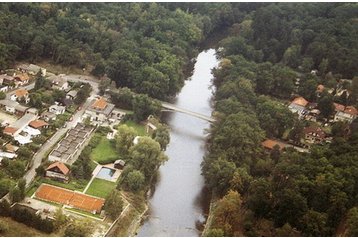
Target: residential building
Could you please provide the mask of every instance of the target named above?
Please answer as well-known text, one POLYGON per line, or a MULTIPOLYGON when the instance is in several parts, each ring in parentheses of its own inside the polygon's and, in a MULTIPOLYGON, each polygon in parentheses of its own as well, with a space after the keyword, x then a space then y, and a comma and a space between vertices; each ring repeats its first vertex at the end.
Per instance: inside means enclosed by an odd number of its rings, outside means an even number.
POLYGON ((0 91, 5 93, 9 90, 9 86, 1 85, 0 86, 0 91))
POLYGON ((16 88, 17 87, 24 85, 28 83, 30 78, 29 79, 29 75, 26 73, 21 73, 23 74, 19 74, 14 76, 16 88))
POLYGON ((56 114, 48 111, 47 111, 43 113, 42 112, 41 117, 44 121, 49 122, 53 120, 56 120, 56 114))
POLYGON ((114 168, 119 169, 123 169, 125 165, 125 161, 121 160, 116 160, 114 163, 114 168))
POLYGON ((304 127, 303 133, 304 131, 304 136, 305 142, 309 143, 310 144, 320 144, 324 142, 326 137, 326 133, 322 130, 322 128, 314 126, 310 126, 305 128, 304 127))
POLYGON ((4 100, 0 100, 0 107, 4 109, 6 112, 20 116, 24 115, 28 109, 29 108, 21 105, 17 102, 11 100, 5 99, 4 100))
POLYGON ((68 89, 69 88, 69 84, 68 84, 67 80, 60 76, 53 75, 47 78, 51 81, 52 85, 52 88, 55 89, 61 90, 64 91, 68 89))
POLYGON ((49 161, 59 161, 65 163, 70 163, 70 160, 74 157, 88 137, 92 132, 94 128, 93 127, 84 125, 79 123, 72 129, 68 131, 65 138, 60 141, 55 149, 50 153, 49 158, 48 156, 49 161))
POLYGON ((49 112, 53 113, 57 115, 59 115, 65 113, 65 109, 67 109, 63 106, 61 106, 59 105, 55 104, 49 107, 49 112))
POLYGON ((291 112, 296 113, 298 114, 299 118, 300 118, 304 115, 306 111, 306 107, 309 102, 307 100, 302 97, 298 97, 294 99, 288 107, 291 112))
POLYGON ((66 94, 66 98, 69 99, 74 100, 75 99, 77 95, 77 91, 76 90, 72 90, 70 91, 66 94))
POLYGON ((10 143, 9 143, 5 145, 5 151, 11 153, 16 153, 18 151, 19 147, 14 145, 10 143))
POLYGON ((261 144, 265 149, 269 151, 273 150, 276 145, 280 148, 278 149, 281 150, 285 148, 286 146, 287 148, 286 144, 283 143, 272 139, 266 139, 266 140, 261 143, 261 144))
POLYGON ((46 76, 46 69, 36 65, 32 64, 28 65, 27 64, 23 64, 18 66, 18 70, 22 71, 22 72, 31 74, 32 75, 36 75, 40 70, 42 76, 46 76))
POLYGON ((14 101, 22 101, 22 100, 27 104, 30 100, 28 91, 25 89, 19 89, 15 91, 10 97, 11 100, 14 101))
POLYGON ((108 120, 114 108, 114 104, 108 103, 105 98, 101 97, 98 98, 93 100, 91 104, 86 110, 84 116, 84 118, 90 118, 90 121, 96 124, 100 124, 108 120))
POLYGON ((351 106, 347 106, 346 108, 345 106, 343 111, 342 108, 343 107, 339 107, 335 115, 334 120, 335 121, 348 121, 346 122, 351 123, 357 118, 358 112, 358 111, 355 107, 351 106))
POLYGON ((4 133, 10 135, 14 137, 16 136, 27 127, 29 123, 37 118, 37 116, 29 113, 26 113, 19 119, 13 123, 9 126, 4 129, 4 133))
POLYGON ((58 161, 50 165, 46 168, 46 177, 52 178, 64 181, 68 181, 69 179, 69 175, 70 171, 68 167, 64 164, 58 161))
POLYGON ((42 120, 36 119, 38 120, 31 121, 29 124, 29 126, 35 129, 41 129, 48 128, 49 124, 46 122, 42 120))
POLYGON ((14 77, 6 74, 2 74, 4 75, 0 75, 0 81, 1 85, 6 86, 8 86, 9 89, 13 88, 14 86, 15 88, 15 81, 14 77))

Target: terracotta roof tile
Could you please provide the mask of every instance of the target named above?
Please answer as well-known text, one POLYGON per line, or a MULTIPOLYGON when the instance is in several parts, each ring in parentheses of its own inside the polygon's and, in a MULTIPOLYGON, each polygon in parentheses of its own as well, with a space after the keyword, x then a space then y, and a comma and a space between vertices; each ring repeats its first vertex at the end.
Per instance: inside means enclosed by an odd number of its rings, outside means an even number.
POLYGON ((49 170, 53 168, 58 167, 63 174, 66 175, 69 173, 69 170, 66 165, 62 163, 57 161, 57 162, 54 163, 48 166, 49 167, 45 170, 49 170))
POLYGON ((344 105, 336 103, 334 103, 335 110, 338 111, 344 111, 345 107, 344 105))
POLYGON ((92 104, 92 107, 96 109, 103 110, 105 109, 107 105, 107 101, 102 97, 98 99, 92 104))
POLYGON ((12 127, 5 127, 3 131, 3 133, 10 135, 12 135, 19 129, 12 127))
POLYGON ((19 89, 15 91, 15 95, 18 97, 23 97, 27 95, 28 95, 28 91, 25 89, 19 89))
POLYGON ((302 97, 298 97, 296 98, 291 102, 293 103, 301 106, 306 107, 306 106, 309 102, 305 99, 302 97))
POLYGON ((347 106, 344 110, 345 114, 346 113, 354 116, 358 114, 358 112, 356 108, 352 106, 347 106))
POLYGON ((42 128, 41 127, 49 125, 49 124, 42 120, 33 120, 35 121, 31 121, 29 124, 30 126, 36 129, 38 128, 42 128))
POLYGON ((27 73, 23 73, 23 74, 16 75, 15 78, 21 80, 19 81, 24 81, 22 82, 29 80, 29 77, 27 73))
POLYGON ((280 151, 281 150, 286 147, 285 146, 282 142, 281 144, 281 142, 269 139, 268 139, 266 140, 265 141, 261 143, 263 147, 268 148, 266 149, 270 149, 272 150, 276 144, 277 145, 280 147, 280 151))

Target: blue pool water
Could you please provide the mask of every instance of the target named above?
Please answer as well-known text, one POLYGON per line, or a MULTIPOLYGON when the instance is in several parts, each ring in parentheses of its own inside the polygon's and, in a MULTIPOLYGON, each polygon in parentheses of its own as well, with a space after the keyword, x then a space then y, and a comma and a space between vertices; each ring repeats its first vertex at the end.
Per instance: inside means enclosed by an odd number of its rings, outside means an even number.
POLYGON ((115 170, 108 168, 103 167, 99 172, 96 177, 99 178, 109 180, 111 180, 113 175, 115 172, 115 170))

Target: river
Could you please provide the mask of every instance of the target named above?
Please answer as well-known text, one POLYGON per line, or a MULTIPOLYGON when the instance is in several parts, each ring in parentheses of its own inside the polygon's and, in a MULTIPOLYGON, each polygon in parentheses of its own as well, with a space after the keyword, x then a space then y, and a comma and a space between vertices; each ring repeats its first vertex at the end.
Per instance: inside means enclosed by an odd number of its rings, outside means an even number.
MULTIPOLYGON (((170 159, 165 164, 160 167, 158 179, 154 191, 149 200, 149 216, 138 232, 138 236, 145 236, 149 237, 158 236, 199 236, 200 232, 197 228, 197 224, 205 221, 206 206, 208 206, 208 195, 204 188, 204 180, 201 174, 201 169, 200 165, 205 153, 205 129, 209 127, 209 123, 200 119, 184 114, 172 112, 168 112, 164 117, 165 122, 169 125, 171 140, 167 148, 166 153, 170 159)), ((211 71, 218 63, 216 58, 214 48, 200 53, 197 58, 192 77, 187 81, 179 94, 173 103, 179 107, 210 116, 212 111, 210 104, 210 100, 212 96, 212 90, 210 89, 212 76, 211 71)))

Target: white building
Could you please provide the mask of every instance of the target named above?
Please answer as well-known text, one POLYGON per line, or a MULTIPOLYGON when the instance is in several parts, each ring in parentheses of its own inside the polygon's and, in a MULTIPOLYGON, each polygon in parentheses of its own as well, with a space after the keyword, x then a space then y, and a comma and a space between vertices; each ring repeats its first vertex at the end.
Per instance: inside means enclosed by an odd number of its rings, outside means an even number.
POLYGON ((55 104, 49 107, 49 112, 56 114, 54 115, 59 115, 65 113, 65 109, 67 109, 63 106, 61 106, 59 105, 55 104))
POLYGON ((83 117, 85 118, 89 118, 91 122, 95 123, 96 124, 101 124, 109 119, 114 108, 114 104, 108 103, 105 98, 101 97, 97 98, 99 99, 94 99, 89 107, 87 108, 83 117))
POLYGON ((309 102, 302 97, 298 97, 294 99, 288 107, 291 112, 293 113, 297 113, 299 117, 300 118, 301 118, 306 110, 306 107, 309 102))

